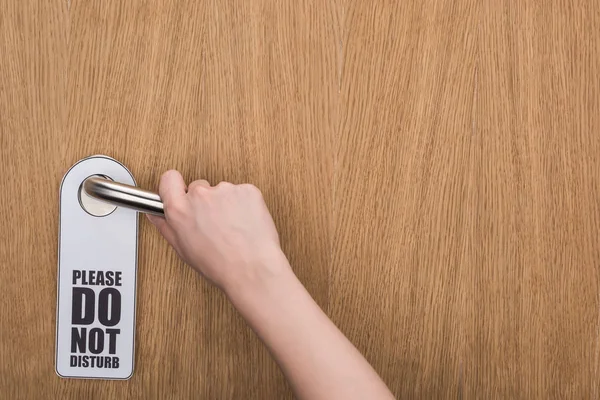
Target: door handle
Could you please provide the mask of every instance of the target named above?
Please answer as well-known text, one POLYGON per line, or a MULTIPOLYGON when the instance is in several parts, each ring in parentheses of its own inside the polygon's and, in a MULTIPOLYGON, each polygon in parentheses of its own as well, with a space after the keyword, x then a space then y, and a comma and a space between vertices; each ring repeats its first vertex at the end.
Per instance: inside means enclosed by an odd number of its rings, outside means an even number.
POLYGON ((83 188, 88 195, 95 198, 108 203, 145 213, 164 217, 164 210, 162 200, 158 194, 137 187, 115 182, 111 180, 98 177, 88 177, 83 184, 83 188))

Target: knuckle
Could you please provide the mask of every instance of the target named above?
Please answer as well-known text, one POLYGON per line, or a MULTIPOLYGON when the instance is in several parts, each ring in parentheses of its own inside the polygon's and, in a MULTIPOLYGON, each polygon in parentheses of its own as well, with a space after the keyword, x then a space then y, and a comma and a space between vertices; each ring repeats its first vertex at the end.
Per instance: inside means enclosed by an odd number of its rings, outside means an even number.
POLYGON ((234 186, 232 183, 225 181, 220 181, 216 186, 216 187, 221 188, 230 188, 234 186))
POLYGON ((209 188, 206 187, 201 184, 197 183, 192 186, 190 186, 188 192, 190 194, 193 196, 202 196, 206 193, 209 188))
POLYGON ((260 189, 254 185, 252 184, 247 184, 249 183, 241 185, 241 186, 244 190, 251 194, 258 195, 262 197, 262 193, 260 189))

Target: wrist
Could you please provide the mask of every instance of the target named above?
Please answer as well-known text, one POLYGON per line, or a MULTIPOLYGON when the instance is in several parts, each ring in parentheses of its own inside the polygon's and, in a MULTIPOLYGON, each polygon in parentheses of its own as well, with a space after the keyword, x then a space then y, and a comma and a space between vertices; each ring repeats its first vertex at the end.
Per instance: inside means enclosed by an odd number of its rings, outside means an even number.
POLYGON ((296 278, 285 255, 279 247, 274 248, 259 252, 259 257, 247 263, 239 268, 240 272, 226 282, 223 286, 223 291, 236 308, 241 304, 249 302, 269 292, 275 287, 279 287, 286 282, 296 278))

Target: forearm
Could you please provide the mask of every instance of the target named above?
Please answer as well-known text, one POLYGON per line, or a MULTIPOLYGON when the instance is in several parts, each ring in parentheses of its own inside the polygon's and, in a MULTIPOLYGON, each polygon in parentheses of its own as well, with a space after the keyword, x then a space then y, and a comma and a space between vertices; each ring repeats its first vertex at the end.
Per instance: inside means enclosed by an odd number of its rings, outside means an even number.
POLYGON ((266 344, 293 386, 299 397, 309 399, 361 399, 392 398, 384 383, 361 355, 324 314, 294 275, 280 248, 277 230, 260 191, 255 186, 247 184, 235 185, 225 182, 213 187, 205 180, 194 181, 187 185, 178 171, 167 171, 161 178, 159 193, 164 205, 165 218, 150 217, 150 220, 184 260, 206 278, 224 290, 234 305, 266 344))
MULTIPOLYGON (((291 383, 298 397, 306 399, 339 399, 394 398, 377 374, 358 351, 326 316, 292 272, 287 264, 281 268, 271 269, 276 272, 263 279, 258 279, 243 288, 239 286, 235 293, 228 293, 233 304, 267 346, 291 383)), ((279 262, 288 264, 284 256, 279 262)))

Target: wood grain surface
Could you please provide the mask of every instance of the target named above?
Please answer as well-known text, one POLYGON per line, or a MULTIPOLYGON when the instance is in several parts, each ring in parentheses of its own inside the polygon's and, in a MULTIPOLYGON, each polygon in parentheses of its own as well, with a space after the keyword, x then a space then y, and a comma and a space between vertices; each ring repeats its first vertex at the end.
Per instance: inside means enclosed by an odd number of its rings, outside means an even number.
POLYGON ((3 178, 0 202, 0 398, 15 399, 187 399, 274 399, 294 397, 270 355, 223 296, 184 265, 145 219, 141 220, 139 259, 135 375, 128 381, 60 380, 54 371, 58 214, 58 194, 61 177, 75 161, 93 154, 107 154, 125 163, 143 188, 155 189, 162 171, 178 168, 187 180, 252 182, 262 189, 295 272, 326 312, 375 367, 398 398, 532 399, 599 398, 600 390, 600 3, 586 0, 520 1, 435 0, 233 1, 130 0, 121 2, 66 0, 4 0, 0 2, 0 166, 3 178))

